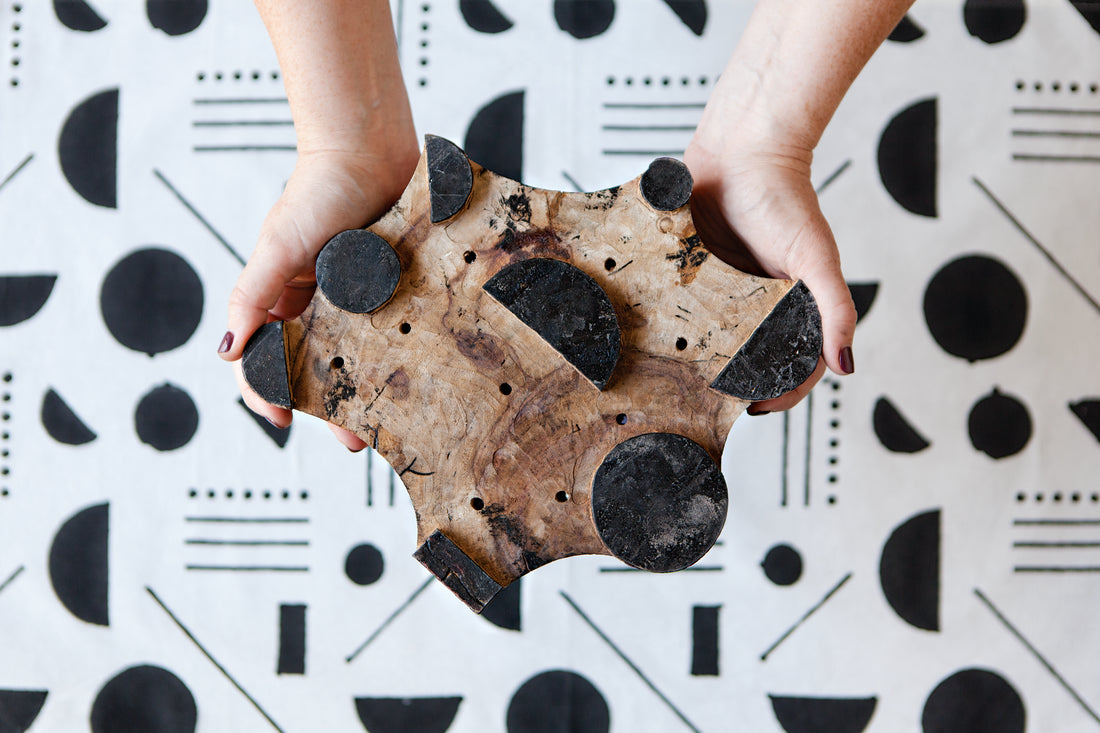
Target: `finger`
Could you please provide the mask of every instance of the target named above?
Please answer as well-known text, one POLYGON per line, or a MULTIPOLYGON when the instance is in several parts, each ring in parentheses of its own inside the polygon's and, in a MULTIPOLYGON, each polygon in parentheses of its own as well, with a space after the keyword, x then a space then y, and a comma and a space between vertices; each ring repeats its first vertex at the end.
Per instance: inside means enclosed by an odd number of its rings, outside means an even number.
POLYGON ((809 378, 801 385, 795 389, 779 397, 754 403, 749 406, 746 411, 751 417, 790 409, 796 405, 809 394, 812 389, 820 380, 824 374, 826 366, 824 359, 819 359, 817 366, 809 378))
POLYGON ((793 255, 789 268, 791 276, 802 280, 814 296, 822 319, 823 341, 823 356, 828 367, 839 376, 854 372, 854 359, 852 347, 857 316, 851 294, 842 274, 839 255, 830 231, 823 218, 817 222, 815 229, 793 255))
POLYGON ((341 443, 352 452, 359 452, 369 445, 354 433, 336 425, 329 423, 328 426, 330 430, 337 439, 341 443))
POLYGON ((292 421, 292 414, 290 410, 278 407, 263 400, 253 391, 244 378, 240 360, 234 364, 234 372, 241 395, 249 409, 264 418, 275 427, 282 429, 289 427, 292 421))

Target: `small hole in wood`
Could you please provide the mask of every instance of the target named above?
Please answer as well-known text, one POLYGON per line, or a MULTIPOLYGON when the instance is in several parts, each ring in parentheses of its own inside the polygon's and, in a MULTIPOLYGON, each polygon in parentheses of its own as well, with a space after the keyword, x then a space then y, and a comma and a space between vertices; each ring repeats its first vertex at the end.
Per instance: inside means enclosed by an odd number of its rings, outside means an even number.
POLYGON ((555 498, 559 503, 563 503, 568 502, 570 498, 569 494, 566 491, 562 490, 555 493, 555 498))
POLYGON ((683 337, 678 337, 675 343, 676 350, 682 351, 686 349, 688 345, 687 340, 683 337))
POLYGON ((617 265, 616 261, 612 258, 607 258, 604 264, 606 270, 610 272, 610 271, 614 270, 617 265))
POLYGON ((472 251, 466 251, 463 256, 464 260, 467 264, 471 264, 476 261, 477 257, 476 253, 472 251))
POLYGON ((337 356, 332 359, 330 363, 330 368, 335 369, 341 369, 344 365, 344 361, 342 357, 337 356))
POLYGON ((625 425, 629 419, 625 413, 621 413, 616 416, 615 420, 616 420, 617 424, 621 425, 625 425))
POLYGON ((411 325, 405 321, 399 326, 399 330, 401 334, 406 334, 410 333, 411 329, 411 325))
POLYGON ((477 511, 481 511, 485 505, 483 500, 479 497, 475 497, 470 500, 470 504, 473 509, 477 511))
POLYGON ((499 387, 500 392, 504 395, 508 395, 512 392, 512 388, 510 384, 506 383, 502 383, 499 387))

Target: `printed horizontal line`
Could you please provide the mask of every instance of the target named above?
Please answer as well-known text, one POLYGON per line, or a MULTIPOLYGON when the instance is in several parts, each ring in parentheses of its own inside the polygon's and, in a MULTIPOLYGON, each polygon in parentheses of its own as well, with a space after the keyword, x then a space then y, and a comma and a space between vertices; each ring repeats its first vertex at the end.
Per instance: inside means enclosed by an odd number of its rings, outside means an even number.
POLYGON ((193 104, 198 105, 242 104, 283 104, 288 103, 287 97, 278 97, 276 98, 198 98, 193 100, 193 104))
POLYGON ((1100 566, 1015 566, 1014 571, 1018 573, 1093 573, 1100 572, 1100 566))
MULTIPOLYGON (((690 566, 678 572, 717 572, 725 570, 720 566, 690 566)), ((642 569, 631 567, 604 567, 599 569, 599 572, 619 572, 623 573, 640 572, 648 572, 642 569)))
POLYGON ((224 127, 247 126, 263 127, 264 126, 293 126, 293 120, 234 120, 230 121, 214 120, 197 120, 192 123, 193 127, 224 127))
POLYGON ((1076 138, 1100 138, 1100 132, 1095 131, 1055 130, 1036 130, 1014 129, 1011 132, 1012 136, 1023 137, 1053 137, 1076 138))
POLYGON ((601 126, 604 131, 629 131, 676 132, 691 132, 696 129, 697 125, 631 125, 610 124, 601 126))
POLYGON ((1100 526, 1100 519, 1055 519, 1017 519, 1013 520, 1013 526, 1100 526))
POLYGON ((1070 541, 1060 542, 1054 541, 1050 542, 1038 541, 1019 541, 1013 543, 1013 547, 1018 548, 1100 548, 1100 541, 1070 541))
POLYGON ((211 516, 187 516, 184 520, 188 522, 205 523, 250 523, 273 524, 285 523, 286 524, 302 524, 309 523, 310 519, 307 517, 233 517, 211 516))
POLYGON ((684 150, 642 150, 620 149, 605 149, 601 151, 604 155, 627 156, 645 156, 647 157, 658 156, 682 157, 684 150))
POLYGON ((689 103, 633 103, 605 102, 602 106, 606 109, 701 109, 705 108, 705 102, 689 103))
POLYGON ((214 571, 237 572, 309 572, 309 566, 261 566, 257 565, 239 566, 217 565, 200 565, 189 564, 184 567, 189 571, 214 571))
POLYGON ((310 544, 309 540, 233 540, 211 539, 185 539, 185 545, 220 546, 261 547, 308 547, 310 544))
POLYGON ((206 145, 202 146, 193 146, 193 152, 293 152, 297 150, 296 145, 206 145))
POLYGON ((1022 154, 1013 154, 1012 159, 1022 161, 1055 162, 1072 162, 1095 163, 1100 162, 1100 156, 1080 156, 1058 155, 1022 154))
POLYGON ((1064 115, 1100 116, 1100 109, 1080 109, 1058 108, 1017 107, 1016 107, 1012 107, 1013 114, 1041 114, 1064 115))

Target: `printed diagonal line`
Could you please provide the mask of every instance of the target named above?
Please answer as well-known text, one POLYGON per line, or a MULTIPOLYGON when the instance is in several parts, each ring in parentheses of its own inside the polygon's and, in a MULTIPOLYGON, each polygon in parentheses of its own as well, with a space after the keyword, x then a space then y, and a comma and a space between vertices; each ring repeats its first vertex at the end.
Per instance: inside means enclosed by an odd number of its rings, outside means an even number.
POLYGON ((24 571, 25 567, 21 565, 5 580, 0 585, 0 592, 2 592, 24 571))
POLYGON ((435 576, 429 576, 412 594, 407 600, 392 613, 352 654, 346 657, 345 661, 349 664, 371 644, 400 614, 404 612, 423 591, 435 580, 435 576))
POLYGON ((584 189, 568 172, 563 170, 562 174, 566 181, 570 183, 578 193, 583 193, 584 189))
POLYGON ((1038 660, 1055 678, 1063 687, 1083 708, 1096 722, 1100 723, 1100 717, 1080 696, 1051 664, 1022 634, 998 609, 980 589, 975 588, 974 593, 1006 627, 1038 660))
POLYGON ((849 168, 852 163, 851 158, 845 161, 816 188, 816 193, 819 195, 839 177, 844 172, 849 168))
POLYGON ((207 650, 192 633, 164 603, 150 586, 146 586, 145 589, 155 601, 169 616, 172 620, 197 647, 200 651, 245 697, 275 729, 281 733, 286 733, 258 703, 236 680, 207 650))
POLYGON ((11 173, 0 182, 0 191, 19 173, 30 163, 34 156, 33 152, 27 156, 11 173))
POLYGON ((760 656, 761 660, 764 661, 798 628, 804 623, 817 611, 853 576, 850 571, 815 605, 810 609, 789 629, 770 647, 760 656))
POLYGON ((154 169, 153 173, 224 247, 243 267, 246 263, 245 260, 228 242, 167 179, 159 170, 154 169))
POLYGON ((977 177, 972 177, 973 181, 994 204, 1010 221, 1045 257, 1070 284, 1100 313, 1100 303, 1096 300, 1079 284, 1051 254, 1019 221, 992 193, 977 177))
POLYGON ((672 711, 682 721, 695 733, 701 733, 697 727, 673 704, 669 698, 662 693, 634 662, 629 659, 621 650, 591 619, 565 591, 558 591, 566 601, 581 617, 640 678, 646 686, 650 688, 672 711))

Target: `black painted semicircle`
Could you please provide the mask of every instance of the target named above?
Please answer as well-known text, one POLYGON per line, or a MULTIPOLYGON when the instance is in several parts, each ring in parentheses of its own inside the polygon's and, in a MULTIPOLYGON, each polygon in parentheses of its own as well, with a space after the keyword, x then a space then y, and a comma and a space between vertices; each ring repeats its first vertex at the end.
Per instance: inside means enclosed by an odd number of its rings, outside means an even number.
POLYGON ((928 98, 914 103, 894 116, 883 131, 879 141, 877 159, 881 181, 892 198, 905 209, 915 214, 933 218, 937 216, 937 98, 928 98))
POLYGON ((97 436, 73 411, 54 389, 50 388, 44 396, 40 412, 41 421, 46 431, 54 440, 67 445, 82 445, 95 440, 97 436))
POLYGON ((371 733, 444 733, 451 726, 463 697, 380 698, 373 697, 354 698, 358 716, 365 730, 371 733))
POLYGON ((49 571, 51 583, 60 602, 78 619, 95 625, 109 626, 108 599, 108 554, 109 504, 104 503, 83 509, 65 522, 55 535, 49 554, 49 571))
POLYGON ((966 0, 963 10, 964 22, 969 33, 988 44, 1000 43, 1016 36, 1021 30, 1026 20, 1027 11, 1024 0, 966 0))
POLYGON ((985 669, 971 668, 956 672, 939 683, 929 695, 924 706, 921 720, 923 733, 1024 733, 1026 724, 1026 712, 1022 699, 1014 687, 998 673, 985 669))
POLYGON ((1022 450, 1028 443, 1032 434, 1032 421, 1025 405, 1014 397, 1003 393, 994 387, 991 393, 978 400, 971 409, 968 419, 968 430, 973 446, 994 459, 999 459, 1014 455, 1022 450))
POLYGON ((1070 0, 1071 4, 1082 16, 1093 29, 1100 35, 1100 6, 1093 0, 1070 0))
POLYGON ((554 0, 554 15, 559 28, 580 40, 596 37, 607 31, 613 21, 616 9, 614 0, 554 0))
POLYGON ((819 731, 828 731, 828 733, 862 733, 869 724, 877 705, 877 697, 861 698, 832 698, 779 696, 769 694, 776 719, 787 733, 815 733, 819 731))
POLYGON ((478 110, 467 129, 463 147, 469 159, 499 175, 515 181, 521 181, 523 170, 524 122, 524 91, 520 90, 499 96, 478 110))
POLYGON ((917 628, 930 631, 939 631, 941 511, 937 509, 914 516, 897 527, 886 542, 881 555, 879 573, 884 596, 891 607, 904 621, 917 628))
POLYGON ((106 27, 107 23, 85 0, 53 0, 53 7, 55 14, 60 22, 71 30, 86 32, 94 32, 106 27))
POLYGON ((706 0, 663 0, 687 27, 697 36, 702 36, 707 21, 708 15, 706 0))
POLYGON ((494 34, 506 31, 513 27, 514 23, 502 13, 491 0, 460 0, 459 8, 464 20, 469 27, 481 33, 494 34))
POLYGON ((29 729, 38 716, 48 695, 48 691, 42 690, 18 690, 0 689, 0 733, 23 733, 29 729))
POLYGON ((503 268, 485 283, 483 289, 547 342, 599 389, 603 389, 612 375, 620 355, 621 333, 616 314, 608 296, 595 280, 578 268, 564 261, 546 258, 533 258, 512 263, 503 268))
POLYGON ((62 128, 58 144, 59 162, 65 178, 76 192, 90 203, 107 208, 117 208, 117 157, 119 102, 119 88, 113 88, 100 92, 84 100, 71 111, 62 128))
POLYGON ((607 733, 610 727, 610 712, 603 694, 586 678, 575 672, 560 669, 542 672, 524 682, 511 698, 506 715, 506 733, 607 733))
POLYGON ((34 316, 45 304, 52 292, 57 279, 57 275, 9 275, 0 277, 0 327, 16 325, 34 316))
POLYGON ((905 15, 888 36, 888 40, 896 42, 909 43, 919 39, 925 35, 924 29, 914 22, 909 15, 905 15))
POLYGON ((873 414, 873 427, 877 438, 884 447, 893 452, 906 453, 916 453, 929 447, 930 442, 914 428, 887 397, 880 397, 876 402, 873 414))
POLYGON ((175 674, 158 666, 141 665, 126 669, 107 682, 97 695, 91 711, 90 720, 92 733, 154 732, 159 733, 194 733, 197 722, 197 707, 191 691, 175 674))
POLYGON ((171 451, 186 445, 196 433, 199 421, 199 416, 196 405, 188 393, 182 389, 171 384, 166 383, 147 392, 140 401, 135 412, 135 429, 140 440, 159 451, 171 451))
POLYGON ((522 592, 522 578, 518 578, 498 591, 480 613, 481 617, 500 628, 513 631, 520 631, 522 626, 521 608, 522 592))
POLYGON ((201 25, 206 16, 208 8, 208 0, 146 0, 146 13, 151 24, 156 28, 171 36, 183 35, 195 30, 201 25))
POLYGON ((879 286, 879 282, 871 282, 867 283, 848 283, 848 287, 857 313, 857 323, 863 320, 871 308, 877 296, 879 286))

